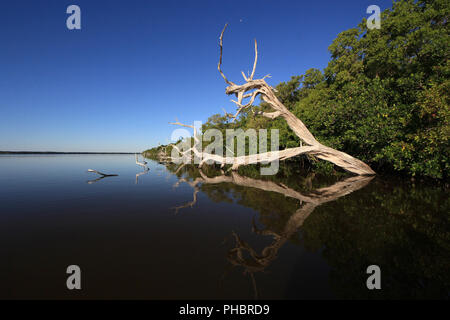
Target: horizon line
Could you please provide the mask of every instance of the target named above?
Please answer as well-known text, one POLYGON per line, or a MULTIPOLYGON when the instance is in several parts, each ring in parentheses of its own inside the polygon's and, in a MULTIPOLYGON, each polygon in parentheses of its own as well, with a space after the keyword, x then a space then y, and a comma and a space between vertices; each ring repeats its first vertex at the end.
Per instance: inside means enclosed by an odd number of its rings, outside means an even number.
POLYGON ((81 151, 1 151, 0 149, 0 154, 130 154, 143 153, 141 152, 107 152, 109 151, 104 152, 86 151, 87 152, 81 151))

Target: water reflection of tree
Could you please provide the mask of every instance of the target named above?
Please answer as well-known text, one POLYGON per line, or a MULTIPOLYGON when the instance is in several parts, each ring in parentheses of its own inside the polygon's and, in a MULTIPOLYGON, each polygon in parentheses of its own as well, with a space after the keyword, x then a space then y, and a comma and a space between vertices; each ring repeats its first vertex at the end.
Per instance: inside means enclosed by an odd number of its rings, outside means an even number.
MULTIPOLYGON (((246 242, 241 239, 236 233, 232 233, 237 245, 228 252, 228 259, 232 265, 243 267, 245 274, 249 274, 252 280, 256 297, 257 291, 254 273, 264 271, 276 257, 279 250, 298 230, 302 225, 305 220, 314 210, 318 206, 324 203, 335 200, 367 185, 373 177, 359 176, 351 177, 327 187, 318 189, 313 193, 304 194, 289 187, 282 183, 275 183, 274 181, 255 179, 240 175, 234 172, 227 176, 222 171, 220 176, 210 177, 201 170, 196 170, 196 179, 179 178, 175 186, 183 182, 187 183, 194 189, 193 196, 193 200, 175 208, 177 212, 182 208, 193 207, 197 201, 197 195, 201 188, 210 185, 227 184, 244 188, 273 193, 292 199, 300 206, 288 219, 279 232, 271 229, 258 230, 253 219, 253 232, 259 235, 267 235, 273 237, 273 242, 259 253, 246 242)), ((216 201, 226 199, 223 195, 217 198, 217 194, 210 194, 211 189, 207 187, 202 189, 216 201)), ((184 166, 180 166, 175 170, 175 174, 178 174, 184 166)), ((306 184, 311 186, 311 181, 307 177, 306 184)), ((219 190, 227 190, 222 188, 219 190)))
POLYGON ((303 245, 312 251, 324 247, 323 254, 333 268, 330 277, 334 291, 342 297, 349 298, 449 298, 450 280, 449 272, 450 268, 450 202, 444 191, 439 188, 427 186, 415 187, 398 182, 388 183, 382 180, 376 180, 356 197, 345 198, 333 204, 333 210, 319 208, 305 223, 302 228, 303 245), (365 268, 373 263, 382 267, 382 291, 368 291, 364 284, 366 279, 365 268))
MULTIPOLYGON (((259 177, 250 169, 243 175, 236 174, 209 177, 219 172, 201 172, 190 166, 181 168, 169 167, 172 172, 178 171, 179 183, 185 181, 192 185, 197 193, 201 191, 214 201, 221 202, 237 201, 241 205, 252 208, 259 212, 259 222, 265 227, 262 231, 253 222, 253 232, 272 237, 273 242, 259 253, 237 235, 233 233, 236 245, 228 253, 228 259, 234 265, 242 267, 254 280, 253 273, 265 270, 275 258, 279 248, 288 241, 300 244, 310 251, 320 251, 331 267, 330 281, 336 296, 343 298, 449 298, 450 276, 447 272, 450 268, 450 219, 449 215, 450 201, 444 190, 431 186, 415 186, 397 181, 386 181, 378 178, 356 194, 344 197, 352 191, 364 187, 368 182, 349 179, 336 182, 333 178, 319 179, 312 174, 290 180, 291 173, 297 169, 293 166, 285 167, 278 176, 253 179, 246 176, 259 177), (368 291, 365 285, 367 277, 365 270, 371 264, 380 265, 382 272, 382 291, 368 291), (297 237, 299 228, 303 237, 297 237), (346 183, 353 187, 348 190, 346 183), (334 201, 329 205, 324 203, 334 201)), ((194 206, 197 197, 184 206, 194 206)))

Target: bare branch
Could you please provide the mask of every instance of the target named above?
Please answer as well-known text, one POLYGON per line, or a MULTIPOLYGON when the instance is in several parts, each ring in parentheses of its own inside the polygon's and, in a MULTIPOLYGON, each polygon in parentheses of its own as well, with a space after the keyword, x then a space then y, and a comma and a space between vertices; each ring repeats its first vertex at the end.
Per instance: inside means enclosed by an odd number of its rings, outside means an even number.
POLYGON ((254 92, 247 94, 244 95, 241 91, 238 96, 238 101, 230 100, 234 103, 239 107, 235 115, 233 117, 232 115, 233 121, 235 121, 237 117, 243 109, 245 109, 252 106, 256 97, 262 92, 258 90, 255 90, 254 92), (242 106, 242 102, 243 98, 249 98, 247 97, 251 97, 251 98, 247 104, 243 105, 242 106))
POLYGON ((225 117, 229 118, 233 118, 233 114, 229 113, 223 108, 222 109, 224 112, 225 117))
MULTIPOLYGON (((264 79, 270 75, 268 75, 260 79, 253 79, 255 73, 258 57, 257 41, 255 39, 255 58, 252 73, 248 76, 241 72, 246 82, 241 85, 237 85, 227 79, 221 70, 223 47, 223 36, 228 24, 226 24, 222 31, 219 39, 220 53, 218 69, 228 86, 225 91, 227 95, 235 95, 238 101, 232 100, 237 106, 237 110, 235 114, 231 115, 225 112, 225 115, 235 121, 240 113, 245 109, 251 107, 258 95, 260 95, 261 99, 269 104, 274 112, 255 112, 256 115, 261 115, 271 119, 282 117, 290 128, 300 139, 300 147, 283 150, 276 154, 274 153, 259 154, 246 157, 223 157, 218 155, 212 154, 201 153, 201 158, 200 167, 206 161, 210 160, 222 164, 232 164, 232 170, 236 170, 241 164, 247 164, 268 161, 283 160, 287 158, 301 154, 308 154, 320 159, 328 161, 350 172, 360 175, 372 175, 376 173, 365 163, 345 153, 326 146, 320 143, 308 129, 302 121, 298 118, 279 100, 275 94, 276 90, 267 84, 264 79), (243 103, 243 99, 251 98, 248 103, 243 103), (304 147, 303 142, 309 146, 304 147)), ((194 139, 198 142, 195 126, 188 126, 177 121, 173 124, 188 127, 194 129, 194 139)), ((194 151, 197 155, 196 151, 194 147, 194 151)))
POLYGON ((241 71, 241 73, 245 81, 249 81, 249 80, 243 71, 241 71))
POLYGON ((119 175, 116 174, 107 174, 100 172, 96 170, 90 169, 86 170, 89 172, 96 173, 104 177, 117 176, 119 175))
POLYGON ((268 118, 273 119, 274 119, 280 116, 281 114, 282 113, 278 111, 269 113, 261 111, 254 111, 254 114, 257 115, 261 115, 268 118))
POLYGON ((175 125, 191 128, 193 129, 194 135, 193 137, 196 142, 199 142, 199 140, 197 136, 198 134, 196 127, 193 125, 188 125, 181 123, 177 120, 176 122, 169 122, 169 124, 174 125, 175 125))
POLYGON ((254 40, 255 46, 255 56, 253 68, 252 72, 249 78, 249 80, 253 80, 254 75, 255 73, 257 62, 258 56, 257 43, 256 39, 254 40))
POLYGON ((177 125, 185 127, 192 128, 195 130, 195 127, 192 125, 188 125, 180 123, 176 118, 176 122, 169 122, 169 124, 173 125, 177 125))
POLYGON ((178 121, 169 124, 192 128, 194 133, 193 135, 194 141, 194 145, 189 149, 183 152, 180 151, 178 147, 174 146, 176 149, 183 157, 192 158, 191 156, 187 156, 185 155, 191 152, 191 151, 194 152, 195 156, 202 158, 202 150, 198 151, 197 147, 199 143, 201 149, 201 142, 199 138, 198 137, 198 133, 196 127, 193 125, 188 125, 181 123, 178 121))
POLYGON ((228 25, 228 23, 226 23, 222 31, 219 39, 220 55, 218 66, 218 70, 223 78, 227 84, 231 85, 235 85, 234 83, 228 80, 224 74, 221 69, 222 62, 223 44, 223 35, 228 25))

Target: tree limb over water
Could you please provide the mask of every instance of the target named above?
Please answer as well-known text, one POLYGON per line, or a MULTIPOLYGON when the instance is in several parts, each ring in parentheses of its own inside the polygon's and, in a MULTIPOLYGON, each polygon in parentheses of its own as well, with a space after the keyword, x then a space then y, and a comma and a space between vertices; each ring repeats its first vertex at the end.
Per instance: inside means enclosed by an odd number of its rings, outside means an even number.
MULTIPOLYGON (((268 85, 265 81, 266 76, 260 79, 253 79, 257 65, 258 53, 257 43, 255 39, 255 56, 252 73, 248 77, 242 72, 245 83, 241 85, 236 84, 227 79, 221 68, 222 64, 223 40, 223 36, 227 26, 226 24, 221 33, 219 40, 220 53, 218 67, 219 72, 228 85, 225 91, 227 95, 234 95, 238 100, 231 100, 237 105, 237 110, 234 115, 226 113, 226 116, 230 118, 234 121, 243 110, 252 108, 254 101, 258 96, 269 105, 274 111, 269 113, 265 112, 255 112, 255 115, 261 115, 268 118, 273 119, 281 117, 285 120, 292 131, 300 138, 301 146, 296 148, 290 148, 277 152, 273 152, 237 157, 226 157, 197 150, 196 145, 188 150, 182 153, 183 156, 193 151, 194 155, 201 157, 200 168, 208 161, 213 161, 222 165, 228 164, 232 164, 232 169, 237 170, 241 165, 278 160, 282 160, 302 154, 308 154, 330 162, 342 168, 347 171, 360 175, 374 175, 375 173, 367 164, 345 153, 326 146, 317 141, 301 120, 289 111, 280 101, 276 96, 272 87, 268 85), (250 99, 244 104, 244 99, 250 99), (302 146, 304 142, 307 146, 302 146)), ((198 142, 196 129, 192 126, 181 123, 177 121, 171 124, 192 128, 194 131, 194 140, 198 142)))

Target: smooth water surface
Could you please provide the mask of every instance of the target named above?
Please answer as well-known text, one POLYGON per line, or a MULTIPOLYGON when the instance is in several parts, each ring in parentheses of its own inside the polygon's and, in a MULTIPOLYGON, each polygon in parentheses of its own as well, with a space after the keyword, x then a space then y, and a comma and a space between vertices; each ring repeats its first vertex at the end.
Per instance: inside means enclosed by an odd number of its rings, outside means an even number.
POLYGON ((0 155, 0 298, 13 299, 80 298, 165 299, 272 299, 425 298, 448 298, 450 285, 450 236, 449 201, 447 191, 441 187, 381 178, 354 177, 326 179, 303 174, 287 165, 277 177, 258 177, 254 171, 223 174, 217 170, 200 171, 191 167, 166 166, 150 160, 147 173, 135 163, 134 155, 0 155), (366 288, 367 267, 374 264, 380 266, 382 274, 382 289, 371 291, 366 288), (82 289, 69 291, 66 286, 68 265, 79 265, 82 273, 82 289), (101 179, 87 168, 119 175, 101 179))

